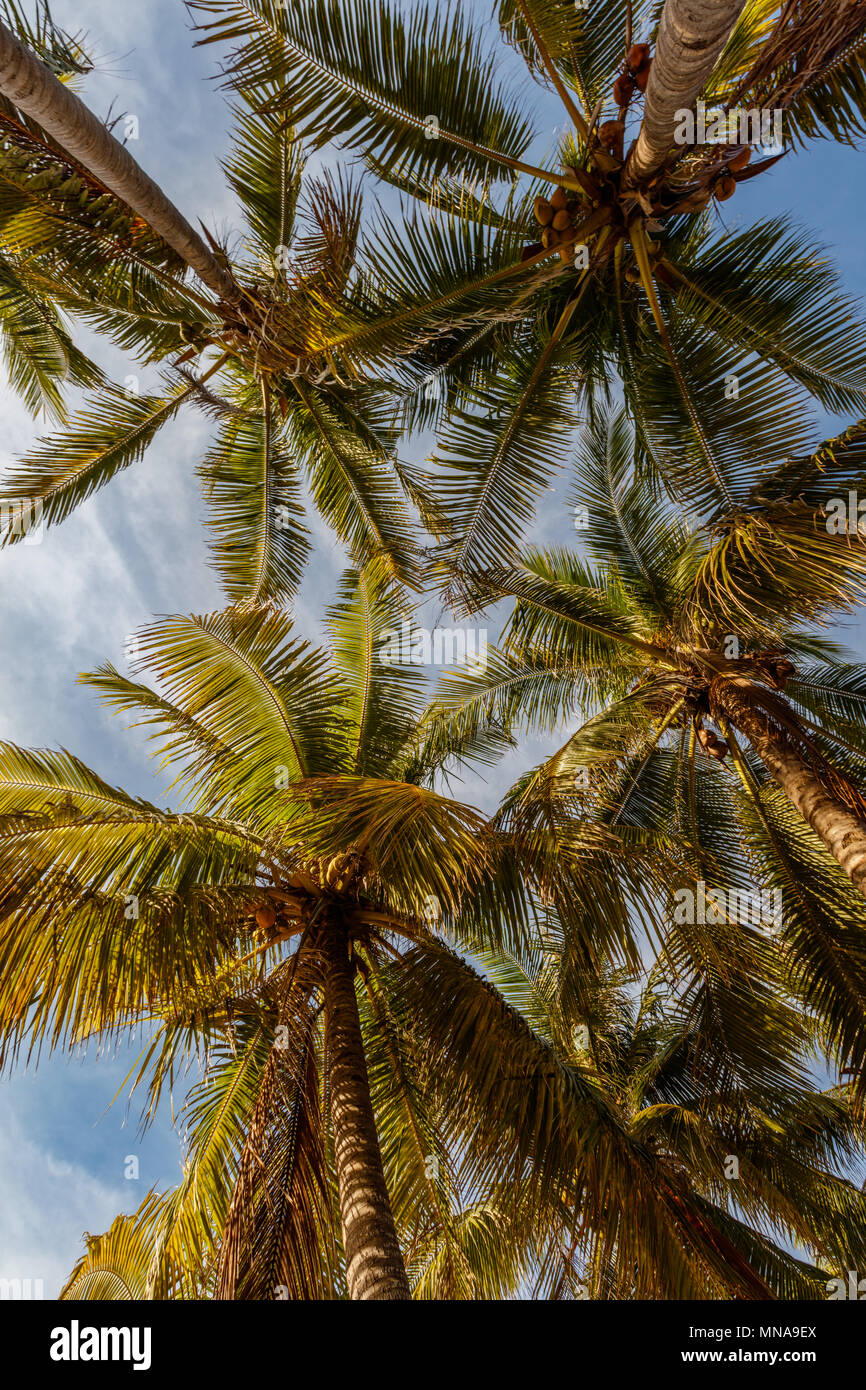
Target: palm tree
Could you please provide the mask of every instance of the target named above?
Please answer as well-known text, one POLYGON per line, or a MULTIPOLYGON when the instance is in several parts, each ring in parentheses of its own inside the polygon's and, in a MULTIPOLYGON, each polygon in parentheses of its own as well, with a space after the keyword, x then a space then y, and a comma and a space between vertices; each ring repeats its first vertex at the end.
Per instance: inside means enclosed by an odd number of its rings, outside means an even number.
POLYGON ((3 480, 0 499, 11 505, 5 542, 21 538, 20 516, 39 504, 44 522, 52 525, 146 452, 160 430, 189 403, 217 420, 217 439, 200 469, 215 536, 215 563, 231 601, 281 601, 294 595, 308 550, 304 491, 358 564, 376 557, 388 572, 412 582, 416 562, 411 513, 416 505, 432 516, 413 470, 396 457, 395 396, 381 367, 373 380, 339 367, 325 345, 335 326, 364 320, 369 292, 355 258, 361 215, 361 192, 352 182, 330 177, 306 178, 292 131, 281 117, 258 113, 241 97, 234 111, 236 144, 224 171, 244 213, 245 227, 234 258, 208 234, 206 246, 111 133, 45 65, 74 81, 87 68, 79 43, 56 31, 45 11, 35 30, 7 5, 6 18, 17 23, 38 57, 0 25, 0 217, 4 231, 2 322, 15 383, 33 408, 45 404, 60 414, 63 379, 97 389, 68 427, 42 440, 3 480), (164 386, 153 394, 141 394, 136 376, 114 385, 75 348, 64 325, 66 315, 89 324, 145 367, 164 363, 164 386), (184 279, 191 268, 203 283, 198 289, 184 279))
MULTIPOLYGON (((660 1187, 673 1186, 686 1174, 692 1208, 713 1224, 732 1264, 750 1267, 780 1299, 825 1297, 826 1279, 862 1250, 863 1195, 851 1181, 833 1174, 839 1164, 855 1165, 863 1140, 845 1087, 821 1093, 813 1088, 806 1068, 795 1067, 776 1085, 763 1088, 761 1062, 755 1057, 752 1078, 733 1085, 721 1033, 705 1034, 685 995, 672 988, 665 959, 652 960, 639 980, 609 968, 579 981, 579 1004, 575 998, 576 976, 551 942, 547 952, 537 949, 518 957, 486 952, 481 957, 490 979, 532 1022, 564 1060, 568 1057, 616 1110, 623 1128, 655 1155, 660 1187), (826 1269, 791 1256, 777 1243, 779 1238, 815 1251, 826 1269)), ((612 1242, 599 1239, 599 1232, 573 1225, 538 1264, 533 1297, 629 1298, 636 1296, 634 1268, 612 1242)))
POLYGON ((300 0, 287 7, 263 0, 188 0, 204 42, 232 45, 223 70, 227 85, 258 93, 261 108, 283 112, 314 148, 338 138, 377 175, 414 200, 366 246, 379 286, 379 322, 368 327, 383 352, 404 357, 403 378, 417 388, 408 423, 444 418, 434 477, 450 532, 441 555, 446 572, 484 566, 512 550, 561 456, 574 423, 575 389, 592 411, 619 372, 635 422, 642 467, 686 506, 725 495, 728 454, 744 454, 752 435, 773 428, 779 403, 795 422, 812 395, 824 408, 863 412, 863 332, 818 247, 778 219, 732 234, 714 235, 712 208, 773 161, 748 161, 756 133, 673 144, 672 113, 700 96, 709 106, 782 110, 787 148, 819 134, 849 140, 862 132, 866 98, 860 65, 866 29, 863 7, 827 0, 810 6, 666 1, 653 57, 655 4, 592 1, 586 8, 545 0, 501 0, 498 33, 524 60, 534 81, 560 98, 568 127, 553 158, 532 157, 536 87, 524 94, 498 78, 496 57, 463 11, 417 5, 408 15, 365 0, 347 10, 333 0, 300 0), (739 411, 727 412, 726 376, 751 400, 748 430, 739 411), (599 121, 612 101, 615 119, 599 121))
MULTIPOLYGON (((675 1201, 686 1188, 683 1229, 699 1229, 716 1250, 716 1268, 681 1268, 679 1296, 728 1296, 737 1288, 754 1298, 813 1299, 823 1297, 828 1276, 862 1260, 862 1193, 832 1169, 860 1157, 860 1136, 845 1090, 816 1092, 805 1070, 791 1068, 781 1084, 766 1090, 730 1085, 723 1051, 700 1032, 683 1001, 670 992, 657 962, 636 999, 633 981, 622 971, 580 977, 580 1006, 585 1023, 575 1028, 574 974, 561 942, 550 932, 543 942, 507 955, 477 946, 473 958, 515 1013, 528 1022, 547 1053, 548 1075, 576 1073, 600 1096, 619 1124, 653 1158, 656 1187, 675 1201), (778 1242, 780 1237, 816 1252, 822 1267, 791 1255, 778 1242)), ((647 1291, 646 1277, 637 1277, 627 1211, 614 1211, 600 1228, 556 1202, 550 1214, 550 1236, 536 1243, 528 1260, 514 1218, 526 1193, 513 1181, 500 1196, 512 1206, 507 1220, 495 1198, 478 1201, 455 1221, 451 1241, 459 1233, 461 1259, 456 1262, 440 1234, 438 1251, 416 1239, 410 1269, 415 1297, 503 1297, 519 1288, 523 1297, 628 1299, 647 1291), (453 1257, 445 1279, 442 1249, 453 1257), (523 1272, 517 1286, 513 1269, 523 1272)), ((118 1218, 104 1236, 90 1238, 60 1297, 64 1299, 147 1297, 149 1272, 159 1255, 162 1223, 174 1197, 150 1195, 135 1214, 118 1218)), ((168 1298, 218 1298, 214 1260, 202 1267, 174 1264, 163 1294, 168 1298)), ((646 1232, 639 1271, 652 1259, 652 1232, 646 1232)), ((411 1020, 397 994, 391 997, 397 1023, 411 1020)))
MULTIPOLYGON (((140 1075, 150 1075, 152 1105, 192 1044, 201 1043, 211 1063, 189 1101, 191 1152, 184 1182, 165 1211, 152 1287, 164 1291, 179 1263, 199 1269, 215 1232, 223 1232, 217 1286, 222 1296, 273 1297, 275 1284, 315 1295, 344 1281, 351 1298, 397 1299, 410 1291, 391 1206, 428 1248, 435 1228, 452 1264, 461 1252, 445 1202, 452 1181, 449 1150, 471 1140, 452 1108, 442 1131, 429 1104, 423 1014, 400 1030, 389 1021, 392 995, 412 960, 447 963, 467 993, 462 1028, 451 1015, 440 1026, 439 1051, 455 1044, 469 1083, 480 1087, 499 1055, 474 1025, 472 1009, 490 1008, 489 987, 444 946, 430 924, 430 912, 507 942, 527 929, 528 909, 520 864, 479 813, 424 786, 447 760, 473 750, 424 727, 417 676, 381 657, 382 633, 399 626, 404 611, 395 593, 354 574, 330 618, 332 657, 295 640, 288 617, 261 609, 161 622, 142 635, 141 649, 160 680, 160 694, 106 666, 89 679, 112 704, 160 727, 168 758, 189 790, 190 810, 174 815, 115 791, 71 756, 3 749, 1 879, 3 883, 0 1018, 3 1057, 154 1023, 140 1075), (366 995, 363 1023, 355 990, 362 982, 366 995)), ((506 1147, 499 1110, 482 1127, 478 1105, 470 1121, 490 1151, 506 1147)), ((597 1106, 587 1093, 578 1099, 590 1116, 597 1106)))
POLYGON ((667 869, 662 919, 671 957, 690 961, 694 977, 731 969, 738 935, 744 955, 737 968, 744 982, 765 972, 759 960, 745 966, 756 942, 732 929, 723 894, 758 884, 783 894, 782 954, 766 984, 783 998, 792 987, 818 1018, 841 1067, 851 1065, 863 1101, 866 1054, 866 950, 862 898, 866 890, 866 801, 860 788, 866 739, 864 671, 838 645, 819 636, 819 628, 862 601, 866 559, 856 521, 846 535, 834 535, 827 512, 834 490, 864 485, 866 429, 862 422, 820 449, 772 467, 743 462, 729 512, 716 514, 711 528, 688 524, 633 476, 632 433, 623 414, 598 418, 580 451, 576 495, 590 518, 585 555, 558 549, 529 551, 513 564, 465 579, 480 604, 507 596, 516 599, 501 655, 481 674, 462 674, 443 687, 444 711, 464 731, 480 729, 488 717, 508 728, 521 721, 555 730, 580 711, 589 718, 535 777, 526 778, 513 793, 517 819, 548 815, 568 825, 583 813, 624 830, 669 835, 682 856, 674 875, 667 869), (671 884, 720 887, 722 908, 704 923, 671 920, 671 884))
MULTIPOLYGON (((74 344, 58 310, 46 295, 44 286, 35 285, 10 249, 11 236, 6 234, 0 256, 0 329, 6 370, 11 384, 34 414, 40 409, 53 418, 63 418, 63 383, 94 388, 103 382, 102 373, 74 344)), ((55 28, 43 12, 30 24, 16 6, 6 4, 5 10, 41 57, 65 82, 74 82, 90 69, 90 60, 81 42, 55 28)), ((0 189, 4 231, 7 232, 8 188, 0 189)), ((12 113, 8 103, 0 97, 0 110, 5 118, 12 113)))
MULTIPOLYGON (((151 1192, 133 1217, 118 1216, 106 1233, 95 1236, 85 1232, 86 1252, 77 1263, 60 1294, 60 1299, 104 1301, 132 1300, 139 1301, 148 1298, 148 1278, 157 1248, 159 1225, 165 1210, 165 1199, 151 1192)), ((172 1270, 168 1284, 173 1298, 204 1298, 211 1295, 213 1271, 206 1266, 200 1275, 193 1275, 189 1269, 179 1266, 172 1270)))
POLYGON ((638 1297, 785 1297, 813 1291, 822 1272, 783 1254, 766 1224, 829 1258, 858 1259, 859 1199, 828 1167, 855 1152, 847 1095, 818 1096, 804 1074, 810 1046, 825 1044, 864 1086, 866 807, 858 787, 864 678, 806 627, 860 600, 864 565, 859 539, 833 540, 817 512, 830 486, 862 482, 865 428, 779 464, 807 432, 802 400, 862 408, 862 334, 811 247, 773 222, 721 242, 710 237, 708 207, 757 171, 742 139, 677 146, 672 115, 697 98, 781 105, 791 139, 861 131, 863 7, 822 2, 817 22, 791 6, 665 3, 655 57, 631 40, 650 8, 618 5, 588 17, 542 0, 504 0, 501 23, 533 72, 554 85, 573 124, 553 170, 527 162, 531 130, 461 21, 420 12, 407 24, 380 7, 193 0, 190 9, 215 15, 207 40, 242 39, 231 63, 238 140, 225 171, 246 215, 243 251, 202 239, 70 88, 88 64, 43 13, 35 29, 9 4, 0 34, 0 210, 5 238, 3 323, 21 390, 61 412, 60 379, 97 386, 93 404, 14 469, 3 496, 57 520, 141 453, 187 401, 217 417, 220 434, 202 469, 217 534, 215 558, 234 608, 155 624, 140 639, 157 690, 105 667, 88 679, 112 705, 152 724, 189 800, 177 814, 124 795, 69 755, 0 749, 0 1060, 142 1028, 150 1115, 185 1062, 205 1062, 185 1104, 189 1148, 182 1182, 93 1240, 66 1296, 407 1298, 503 1296, 527 1285, 638 1297), (396 580, 416 582, 419 549, 407 502, 439 540, 450 583, 477 601, 517 597, 507 650, 488 672, 456 680, 444 706, 425 711, 420 680, 385 657, 384 638, 411 616, 396 580), (570 426, 576 374, 595 421, 581 479, 604 572, 565 552, 509 557, 570 426), (605 706, 542 771, 524 779, 493 822, 442 789, 456 765, 498 753, 518 716, 557 722, 601 699, 605 706), (309 649, 273 605, 295 594, 307 550, 299 471, 356 563, 328 620, 330 652, 309 649), (763 875, 793 903, 778 952, 734 917, 671 927, 658 901, 675 882, 745 889, 763 875), (434 206, 428 219, 387 220, 360 246, 361 196, 351 180, 303 177, 298 139, 354 141, 376 173, 434 206), (112 386, 72 346, 63 314, 91 323, 143 363, 172 362, 164 392, 144 398, 112 386), (399 427, 437 419, 429 384, 445 387, 444 476, 437 490, 394 456, 399 427), (642 963, 636 921, 661 935, 669 993, 652 984, 636 1013, 609 971, 642 963), (718 1158, 738 1143, 748 1154, 747 1206, 730 1203, 718 1158), (636 441, 602 410, 613 364, 635 414, 636 441), (691 533, 648 486, 659 481, 698 515, 691 533), (494 208, 490 189, 503 170, 533 179, 494 208), (598 125, 605 85, 617 67, 618 120, 598 125), (628 107, 646 89, 645 118, 626 152, 628 107), (589 796, 575 796, 574 772, 597 770, 589 796), (590 1055, 573 1028, 594 1019, 590 1055), (732 399, 718 385, 736 367, 732 399))
MULTIPOLYGON (((593 956, 630 952, 629 908, 653 877, 639 838, 601 825, 558 843, 501 826, 429 785, 465 760, 492 756, 503 745, 503 730, 462 728, 423 708, 421 675, 393 664, 383 639, 400 624, 406 608, 381 580, 353 573, 329 617, 330 656, 299 641, 287 616, 259 609, 161 621, 141 634, 142 662, 159 678, 157 691, 106 666, 87 678, 113 707, 151 725, 188 804, 177 814, 123 794, 69 755, 3 747, 0 762, 0 1060, 144 1030, 134 1082, 148 1085, 148 1116, 196 1055, 205 1065, 184 1106, 188 1148, 181 1184, 103 1238, 132 1278, 148 1251, 146 1287, 151 1296, 404 1298, 408 1296, 497 1297, 520 1288, 582 1230, 636 1279, 639 1296, 771 1296, 774 1285, 752 1269, 695 1199, 687 1170, 661 1166, 611 1099, 483 969, 485 951, 522 959, 553 932, 569 978, 590 991, 593 956)), ((87 1277, 104 1271, 99 1247, 88 1256, 87 1277)), ((770 1033, 763 1054, 779 1052, 770 1033)))

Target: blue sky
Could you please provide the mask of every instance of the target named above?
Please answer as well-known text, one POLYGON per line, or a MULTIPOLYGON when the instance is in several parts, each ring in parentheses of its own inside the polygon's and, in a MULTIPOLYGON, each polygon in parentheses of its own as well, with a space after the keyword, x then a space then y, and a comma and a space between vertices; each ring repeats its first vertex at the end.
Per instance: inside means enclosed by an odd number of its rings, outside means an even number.
MULTIPOLYGON (((195 469, 208 439, 208 422, 190 413, 162 434, 156 448, 34 547, 16 547, 0 553, 0 737, 24 745, 66 747, 108 779, 158 802, 166 799, 140 737, 109 717, 75 678, 107 658, 122 666, 125 637, 156 612, 211 610, 222 602, 208 567, 195 469)), ((123 1097, 110 1107, 138 1049, 111 1056, 48 1060, 0 1084, 0 1277, 42 1279, 46 1297, 54 1296, 81 1248, 81 1232, 103 1230, 119 1210, 134 1210, 152 1185, 166 1186, 177 1178, 179 1145, 166 1115, 143 1140, 137 1135, 137 1104, 130 1111, 123 1097), (139 1158, 139 1180, 123 1178, 129 1155, 139 1158)), ((87 86, 87 100, 102 113, 116 99, 116 108, 139 115, 140 137, 131 150, 189 217, 219 230, 238 224, 217 163, 225 148, 228 114, 224 99, 211 81, 215 54, 193 48, 181 0, 54 0, 52 8, 60 24, 88 30, 102 70, 87 86)), ((830 246, 849 294, 866 293, 863 153, 823 142, 743 187, 723 211, 727 226, 787 210, 830 246)), ((318 531, 318 555, 298 604, 300 624, 314 631, 317 613, 329 601, 343 559, 329 538, 318 531)), ((43 429, 2 385, 0 465, 24 451, 43 429)), ((485 782, 465 788, 466 798, 490 806, 521 770, 541 759, 542 744, 528 742, 485 782)), ((545 501, 534 533, 564 541, 570 534, 567 473, 545 501)), ((538 154, 552 144, 560 108, 536 88, 533 105, 545 127, 538 154)), ((119 381, 136 367, 105 346, 83 340, 119 381)), ((844 638, 858 652, 865 644, 856 626, 844 638)), ((521 70, 506 49, 501 60, 520 80, 521 70)))

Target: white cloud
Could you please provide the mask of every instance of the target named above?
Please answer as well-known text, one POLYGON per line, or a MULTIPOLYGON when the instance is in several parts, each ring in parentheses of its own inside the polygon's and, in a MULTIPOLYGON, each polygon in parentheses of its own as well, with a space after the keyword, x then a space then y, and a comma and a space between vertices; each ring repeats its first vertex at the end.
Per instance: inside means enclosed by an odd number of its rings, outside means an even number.
POLYGON ((106 1185, 77 1163, 67 1161, 30 1140, 14 1115, 5 1115, 0 1137, 0 1191, 4 1196, 0 1208, 0 1279, 31 1280, 34 1293, 39 1287, 35 1281, 41 1281, 41 1290, 46 1299, 56 1298, 83 1247, 82 1235, 86 1229, 96 1234, 108 1228, 115 1216, 128 1204, 129 1193, 106 1185))

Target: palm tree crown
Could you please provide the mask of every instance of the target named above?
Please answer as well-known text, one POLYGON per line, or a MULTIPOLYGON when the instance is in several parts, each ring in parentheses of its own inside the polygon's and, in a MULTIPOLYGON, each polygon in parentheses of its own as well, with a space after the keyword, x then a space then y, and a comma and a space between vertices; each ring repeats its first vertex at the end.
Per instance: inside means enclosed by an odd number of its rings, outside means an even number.
POLYGON ((861 67, 866 18, 861 7, 823 0, 804 24, 799 8, 757 0, 665 5, 653 57, 657 5, 600 2, 581 7, 542 0, 501 0, 496 35, 520 54, 535 85, 555 90, 570 127, 545 167, 530 161, 538 90, 517 91, 475 21, 420 4, 405 15, 379 0, 346 8, 328 0, 300 0, 287 8, 266 0, 190 0, 204 43, 229 43, 225 81, 285 115, 314 148, 335 137, 408 198, 399 219, 383 222, 366 249, 379 286, 382 319, 374 329, 383 350, 405 355, 403 375, 417 390, 406 419, 442 423, 433 479, 444 517, 443 580, 453 586, 452 570, 485 566, 513 549, 564 450, 578 396, 592 409, 619 374, 635 423, 642 467, 684 505, 715 506, 729 501, 731 458, 769 450, 806 414, 810 396, 827 408, 863 412, 863 327, 839 290, 827 260, 803 233, 774 218, 731 235, 714 230, 712 208, 773 161, 748 160, 759 135, 699 135, 678 144, 673 114, 695 106, 781 111, 785 149, 816 135, 848 140, 863 130, 865 92, 861 67), (736 401, 724 389, 731 376, 739 382, 736 401))
POLYGON ((734 509, 710 528, 690 526, 662 500, 653 501, 633 475, 631 431, 621 413, 599 420, 586 437, 578 465, 576 494, 587 509, 586 555, 562 550, 535 551, 475 579, 476 603, 511 595, 516 601, 501 653, 482 674, 462 673, 442 686, 443 710, 463 730, 528 723, 557 730, 578 711, 590 717, 543 768, 514 789, 511 814, 528 821, 537 816, 567 825, 586 815, 624 834, 657 837, 657 851, 675 858, 661 869, 664 884, 658 927, 691 979, 733 968, 737 938, 745 953, 736 968, 754 981, 764 976, 784 995, 791 989, 816 1013, 839 1066, 851 1066, 862 1099, 862 1068, 866 1050, 866 941, 863 930, 864 799, 858 783, 864 750, 864 671, 816 629, 863 598, 864 556, 860 539, 834 534, 823 513, 836 481, 862 479, 865 434, 862 424, 811 454, 766 470, 744 468, 734 509), (673 912, 672 889, 698 883, 746 892, 757 884, 780 893, 784 908, 778 919, 721 910, 698 924, 673 912), (753 926, 778 930, 779 950, 771 961, 753 926))
POLYGON ((234 259, 208 234, 208 247, 70 87, 85 68, 79 49, 47 20, 37 32, 8 10, 39 58, 0 24, 0 208, 5 244, 3 329, 14 382, 30 405, 64 417, 63 382, 97 389, 66 428, 47 437, 7 472, 0 495, 13 512, 4 543, 22 538, 20 518, 37 504, 46 526, 62 520, 87 497, 141 457, 184 405, 196 405, 215 420, 215 441, 200 469, 214 537, 214 561, 230 601, 281 602, 293 597, 310 547, 304 509, 311 502, 358 564, 376 558, 386 572, 413 583, 418 549, 411 526, 415 506, 428 506, 413 470, 397 458, 396 396, 381 368, 365 380, 356 366, 341 367, 328 345, 335 336, 362 362, 370 356, 361 332, 370 293, 355 260, 362 206, 358 185, 333 177, 305 178, 299 148, 285 119, 240 96, 234 110, 234 146, 224 169, 245 220, 234 259), (163 384, 154 394, 110 382, 73 344, 65 327, 66 315, 83 322, 135 357, 140 368, 163 364, 163 384), (204 280, 203 293, 183 278, 190 267, 204 280), (38 102, 28 73, 46 87, 38 102))

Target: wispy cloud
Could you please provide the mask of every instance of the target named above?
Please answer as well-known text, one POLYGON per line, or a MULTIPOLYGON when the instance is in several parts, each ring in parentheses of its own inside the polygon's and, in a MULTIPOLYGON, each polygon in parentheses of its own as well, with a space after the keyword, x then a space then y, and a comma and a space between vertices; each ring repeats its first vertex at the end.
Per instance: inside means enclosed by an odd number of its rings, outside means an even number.
POLYGON ((79 1164, 59 1156, 29 1139, 14 1115, 6 1115, 0 1133, 0 1190, 4 1196, 0 1208, 0 1280, 31 1280, 31 1288, 42 1290, 45 1298, 56 1298, 82 1248, 83 1231, 102 1232, 129 1200, 129 1192, 105 1184, 79 1164))

